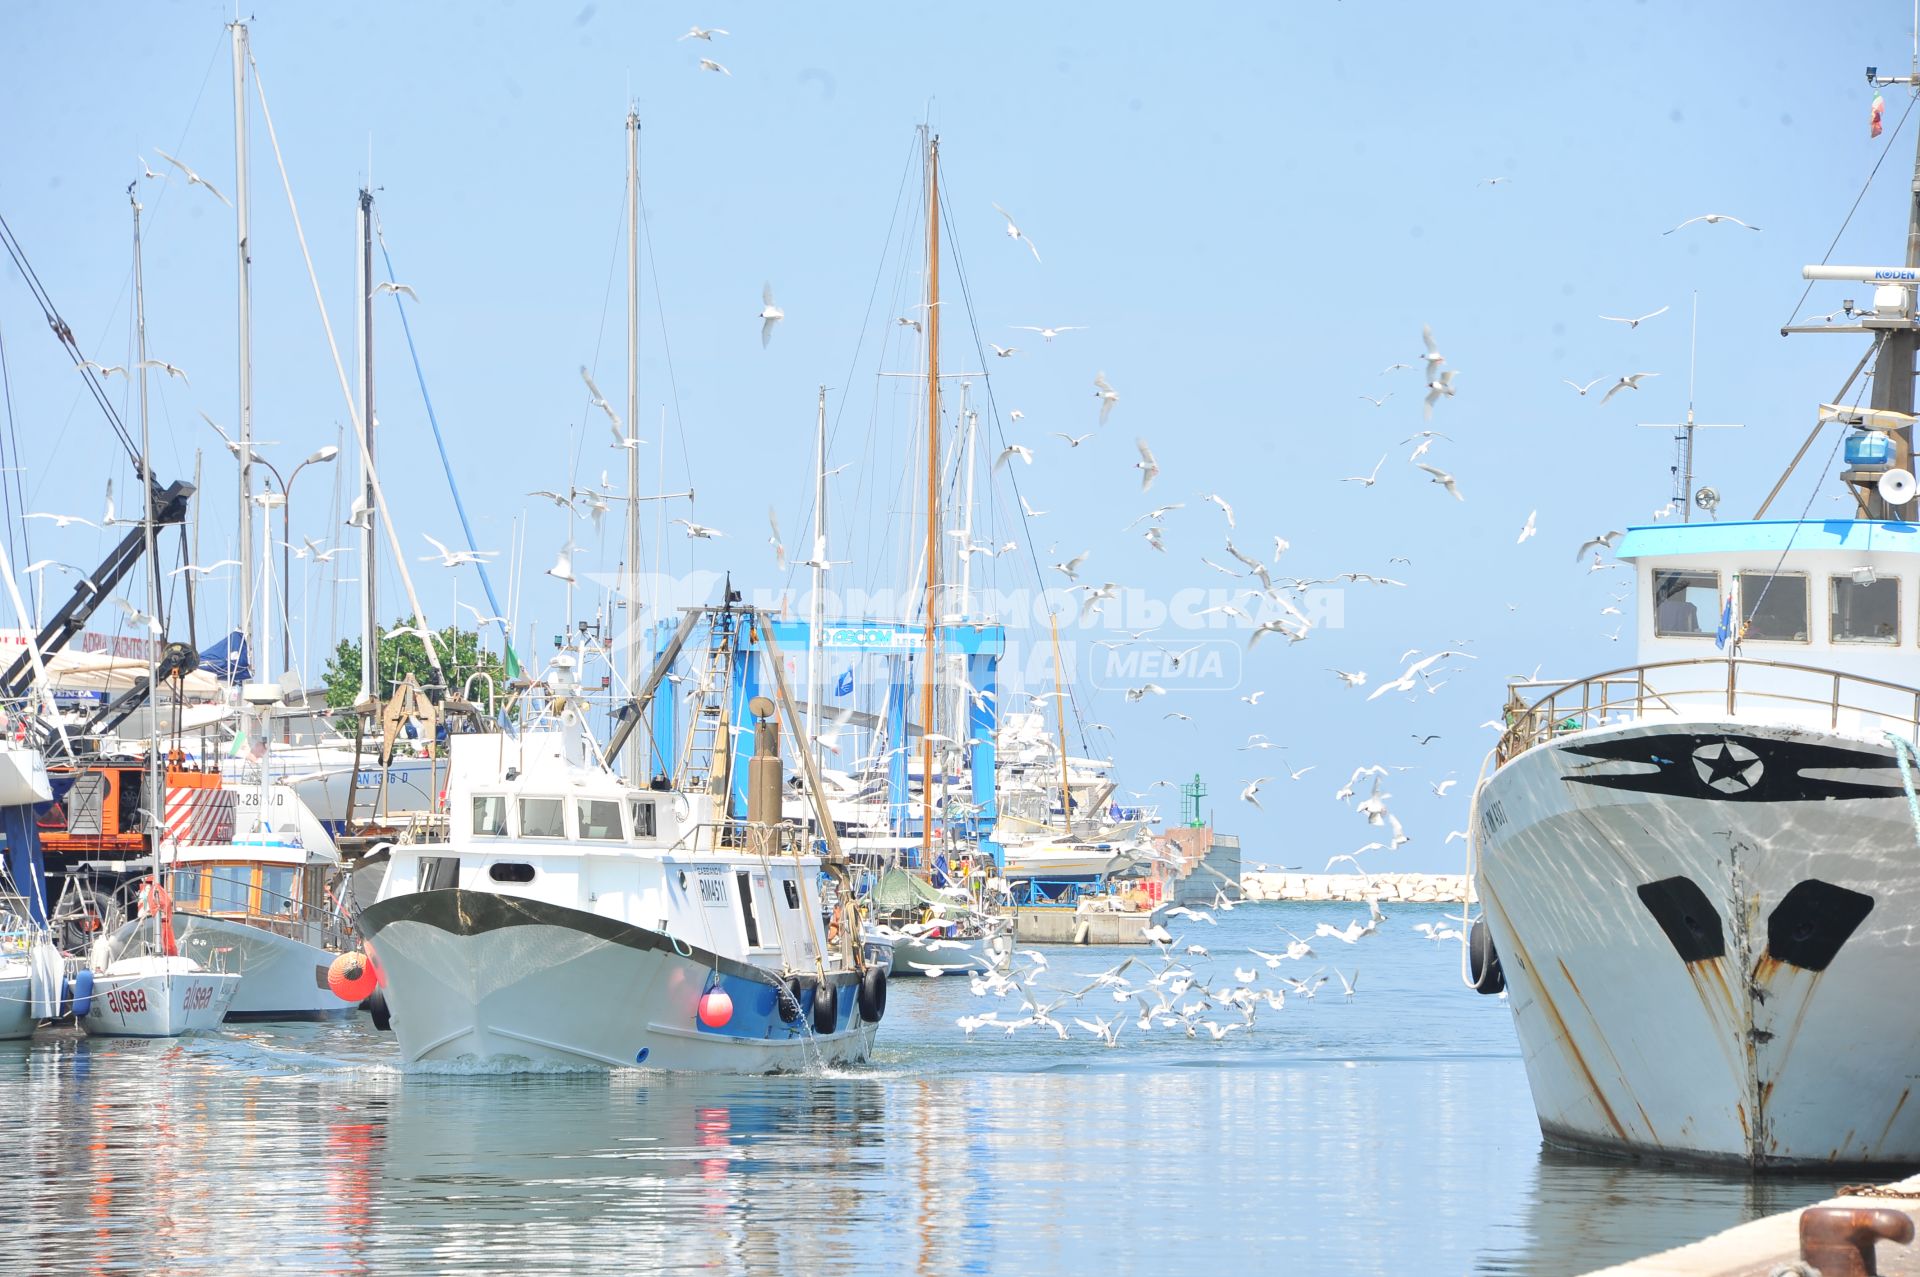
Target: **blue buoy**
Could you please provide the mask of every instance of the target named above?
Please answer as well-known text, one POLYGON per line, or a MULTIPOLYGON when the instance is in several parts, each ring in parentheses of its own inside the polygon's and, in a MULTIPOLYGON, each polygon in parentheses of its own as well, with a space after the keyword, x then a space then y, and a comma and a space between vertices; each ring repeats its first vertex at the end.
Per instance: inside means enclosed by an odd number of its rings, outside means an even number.
POLYGON ((644 1064, 648 1058, 650 1052, 649 1048, 642 1047, 637 1053, 635 1059, 636 1064, 644 1064))
POLYGON ((73 978, 72 1009, 76 1018, 83 1018, 90 1013, 94 982, 94 974, 91 970, 83 969, 73 978))

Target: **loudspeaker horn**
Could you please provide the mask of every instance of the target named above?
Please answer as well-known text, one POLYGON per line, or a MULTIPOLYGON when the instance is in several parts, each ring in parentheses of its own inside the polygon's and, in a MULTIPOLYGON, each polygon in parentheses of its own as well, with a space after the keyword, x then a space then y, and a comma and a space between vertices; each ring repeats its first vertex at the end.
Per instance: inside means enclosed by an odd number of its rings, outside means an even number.
POLYGON ((1893 468, 1881 475, 1876 484, 1879 495, 1892 506, 1903 506, 1912 501, 1920 488, 1912 472, 1901 468, 1893 468))

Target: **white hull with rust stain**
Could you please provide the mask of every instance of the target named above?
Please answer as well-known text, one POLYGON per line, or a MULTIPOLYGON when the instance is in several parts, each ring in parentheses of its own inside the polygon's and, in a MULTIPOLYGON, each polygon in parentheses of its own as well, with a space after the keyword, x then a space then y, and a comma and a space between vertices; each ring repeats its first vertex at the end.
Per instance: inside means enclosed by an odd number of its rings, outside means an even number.
POLYGON ((1507 981, 1514 1019, 1543 1133, 1553 1144, 1660 1159, 1771 1168, 1920 1164, 1920 1104, 1908 1099, 1920 1073, 1920 1002, 1909 996, 1920 947, 1920 846, 1898 771, 1882 767, 1802 773, 1894 790, 1892 796, 1761 802, 1728 800, 1702 787, 1697 796, 1649 793, 1569 781, 1582 774, 1647 775, 1647 766, 1572 754, 1567 747, 1688 733, 1769 738, 1786 748, 1832 746, 1893 758, 1885 738, 1730 721, 1635 723, 1573 733, 1532 748, 1489 777, 1477 799, 1476 884, 1507 981), (1768 954, 1768 917, 1792 887, 1811 878, 1873 897, 1872 909, 1821 972, 1784 964, 1768 954), (1693 880, 1718 914, 1725 956, 1687 963, 1637 893, 1640 886, 1677 876, 1693 880))

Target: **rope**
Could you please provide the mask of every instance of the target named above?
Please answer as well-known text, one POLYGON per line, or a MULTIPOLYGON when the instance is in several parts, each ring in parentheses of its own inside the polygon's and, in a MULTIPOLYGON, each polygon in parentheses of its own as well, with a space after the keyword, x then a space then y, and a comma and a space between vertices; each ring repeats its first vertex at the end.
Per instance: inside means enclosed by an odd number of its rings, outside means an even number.
MULTIPOLYGON (((407 316, 399 294, 396 290, 393 294, 394 307, 399 317, 427 415, 469 550, 477 552, 478 548, 469 517, 459 492, 442 430, 434 410, 407 316)), ((506 646, 510 665, 517 666, 517 660, 512 653, 512 636, 505 609, 501 607, 484 563, 476 562, 475 566, 506 646)), ((396 278, 381 226, 376 215, 375 229, 389 280, 396 278)))
MULTIPOLYGON (((1819 264, 1824 265, 1828 263, 1835 248, 1871 185, 1881 166, 1904 127, 1908 117, 1913 112, 1915 99, 1911 95, 1908 105, 1892 133, 1888 136, 1886 146, 1870 172, 1867 179, 1819 264)), ((1816 281, 1809 281, 1795 305, 1785 326, 1790 326, 1798 315, 1816 281)))
POLYGON ((1917 797, 1913 775, 1914 748, 1904 737, 1889 731, 1883 734, 1892 743, 1900 772, 1911 819, 1914 827, 1916 844, 1920 846, 1920 797, 1917 797))

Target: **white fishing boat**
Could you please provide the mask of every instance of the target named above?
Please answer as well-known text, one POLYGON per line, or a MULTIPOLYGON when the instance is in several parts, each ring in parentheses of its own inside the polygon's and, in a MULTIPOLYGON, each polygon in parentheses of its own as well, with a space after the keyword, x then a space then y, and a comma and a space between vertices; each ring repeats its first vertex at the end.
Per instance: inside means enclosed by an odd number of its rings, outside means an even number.
MULTIPOLYGON (((730 815, 732 750, 712 745, 741 730, 726 725, 727 677, 740 632, 765 621, 753 612, 722 608, 709 611, 711 700, 694 716, 680 774, 667 790, 630 786, 602 761, 618 755, 619 739, 602 749, 589 733, 571 655, 560 654, 548 672, 546 711, 518 733, 454 737, 448 786, 449 834, 444 842, 395 846, 378 896, 356 919, 379 974, 384 1008, 406 1062, 446 1061, 705 1071, 762 1072, 865 1060, 885 1006, 886 971, 864 965, 842 904, 852 896, 843 866, 814 854, 780 821, 781 769, 773 702, 755 697, 747 821, 730 815), (822 898, 822 871, 835 874, 832 909, 822 898)), ((639 700, 660 685, 669 655, 639 700)))
MULTIPOLYGON (((86 967, 74 977, 71 992, 73 1014, 90 1036, 171 1037, 217 1029, 225 1018, 241 979, 238 972, 208 967, 180 950, 169 894, 150 877, 141 885, 139 914, 95 942, 86 967)), ((209 957, 219 962, 225 955, 216 952, 209 957)))
MULTIPOLYGON (((1762 1169, 1905 1166, 1920 1161, 1920 1105, 1911 1101, 1920 1012, 1904 995, 1920 913, 1920 812, 1915 779, 1920 690, 1914 674, 1920 568, 1913 460, 1916 278, 1920 278, 1920 198, 1915 199, 1904 266, 1807 268, 1808 279, 1845 281, 1873 299, 1836 330, 1871 337, 1875 364, 1867 407, 1820 406, 1813 435, 1841 432, 1851 518, 1747 522, 1691 521, 1628 529, 1615 549, 1639 596, 1636 664, 1571 682, 1515 684, 1492 768, 1473 797, 1472 870, 1484 914, 1468 938, 1467 976, 1481 992, 1507 991, 1542 1131, 1549 1142, 1579 1149, 1762 1169)), ((1681 506, 1692 488, 1691 409, 1683 440, 1681 506)), ((1719 495, 1702 488, 1693 504, 1711 511, 1719 495)), ((1834 400, 1850 399, 1865 359, 1834 400)))

